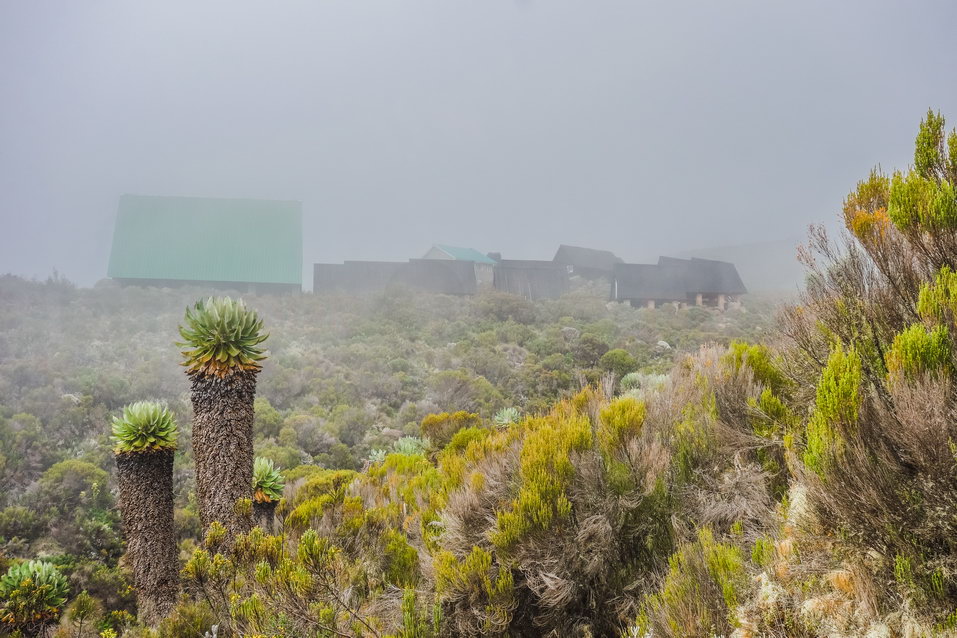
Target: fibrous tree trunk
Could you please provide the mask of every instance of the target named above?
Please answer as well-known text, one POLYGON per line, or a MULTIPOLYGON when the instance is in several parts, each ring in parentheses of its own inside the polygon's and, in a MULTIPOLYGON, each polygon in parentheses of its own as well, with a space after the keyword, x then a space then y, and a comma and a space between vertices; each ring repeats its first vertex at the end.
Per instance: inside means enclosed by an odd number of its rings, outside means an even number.
POLYGON ((155 452, 121 453, 116 455, 120 507, 127 543, 127 554, 132 566, 140 621, 153 626, 167 616, 176 603, 179 590, 179 568, 174 519, 173 488, 173 450, 153 451, 155 452))
POLYGON ((253 508, 254 524, 260 527, 267 533, 272 534, 274 525, 275 512, 278 502, 276 501, 263 501, 265 502, 253 501, 253 508))
POLYGON ((225 543, 230 547, 235 534, 250 531, 251 517, 237 507, 237 501, 252 497, 254 399, 256 384, 256 372, 239 370, 223 378, 198 374, 191 375, 191 397, 194 414, 192 441, 196 470, 197 497, 201 521, 205 532, 213 521, 219 521, 229 532, 225 543))
POLYGON ((53 638, 57 626, 56 621, 44 619, 24 625, 17 626, 13 635, 19 635, 25 638, 53 638))

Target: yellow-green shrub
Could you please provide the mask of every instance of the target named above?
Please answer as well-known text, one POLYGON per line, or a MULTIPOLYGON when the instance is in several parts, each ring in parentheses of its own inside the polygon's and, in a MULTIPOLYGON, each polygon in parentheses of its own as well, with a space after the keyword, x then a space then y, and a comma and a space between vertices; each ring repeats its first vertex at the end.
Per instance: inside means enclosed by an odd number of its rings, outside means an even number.
POLYGON ((945 265, 937 274, 933 283, 924 283, 920 289, 917 306, 918 313, 925 321, 937 323, 949 322, 953 323, 957 314, 957 273, 945 265))
POLYGON ((621 397, 600 410, 600 427, 597 432, 601 453, 604 459, 608 483, 614 493, 622 494, 635 487, 631 469, 627 462, 626 442, 639 435, 646 415, 645 403, 632 397, 621 397))
POLYGON ((930 231, 951 230, 957 227, 957 194, 952 184, 946 181, 938 181, 924 177, 915 172, 906 174, 896 173, 892 180, 888 211, 889 218, 903 231, 930 231))
POLYGON ((784 375, 769 348, 762 344, 750 344, 739 341, 732 341, 725 359, 726 363, 736 372, 746 366, 753 372, 754 379, 772 391, 779 394, 788 388, 791 382, 784 375))
POLYGON ((499 565, 493 566, 492 554, 488 551, 476 546, 461 561, 448 551, 440 551, 435 556, 436 592, 445 599, 462 601, 475 611, 478 618, 484 618, 479 629, 484 630, 483 635, 497 635, 508 626, 510 617, 515 605, 514 580, 511 570, 499 565))
POLYGON ((840 454, 844 444, 842 431, 852 428, 856 425, 862 401, 861 392, 862 362, 853 347, 846 350, 837 345, 832 351, 819 380, 816 391, 815 409, 808 423, 806 433, 806 445, 803 457, 805 465, 823 477, 832 458, 840 454))
POLYGON ((449 443, 455 433, 464 428, 481 426, 481 419, 478 414, 462 411, 453 413, 443 412, 443 413, 427 415, 422 421, 420 427, 423 436, 429 438, 435 448, 442 449, 449 443))
POLYGON ((924 374, 936 375, 951 370, 951 349, 948 330, 946 326, 941 325, 929 330, 920 324, 915 324, 896 335, 892 344, 885 356, 888 373, 893 377, 912 380, 924 374))
MULTIPOLYGON (((290 505, 294 508, 304 502, 325 495, 341 492, 358 474, 351 470, 330 470, 320 469, 319 471, 307 477, 304 483, 297 489, 290 505)), ((289 479, 289 474, 284 472, 288 484, 296 479, 289 479)))
POLYGON ((330 506, 340 502, 343 496, 342 491, 330 494, 324 494, 303 502, 292 510, 285 520, 286 527, 291 531, 304 531, 310 524, 316 524, 330 506))
POLYGON ((459 430, 453 435, 445 449, 451 452, 464 452, 468 445, 474 441, 479 441, 488 436, 490 430, 478 427, 467 427, 459 430))
POLYGON ((637 622, 639 635, 652 635, 672 638, 696 636, 729 635, 736 624, 734 611, 740 601, 748 581, 743 553, 737 546, 716 542, 710 529, 702 527, 695 542, 682 545, 669 559, 669 568, 659 591, 645 599, 637 622))
POLYGON ((646 406, 644 402, 632 397, 622 397, 612 402, 600 410, 600 419, 603 426, 602 433, 602 443, 607 449, 619 445, 626 439, 635 437, 640 433, 646 414, 646 406))
POLYGON ((394 530, 388 530, 384 536, 385 544, 383 554, 385 566, 385 575, 388 582, 401 587, 414 587, 419 579, 419 561, 418 552, 409 544, 405 535, 394 530))
POLYGON ((845 226, 859 240, 867 244, 884 237, 891 220, 887 214, 887 204, 890 194, 890 179, 878 170, 872 170, 867 179, 858 182, 857 186, 845 200, 843 208, 845 226))
POLYGON ((682 483, 691 479, 695 469, 712 448, 712 436, 711 427, 718 414, 716 400, 713 390, 706 389, 701 400, 688 403, 681 408, 681 418, 675 425, 672 432, 673 463, 677 480, 682 483))
POLYGON ((569 453, 586 449, 592 445, 591 426, 589 419, 584 416, 564 416, 557 412, 545 417, 526 420, 527 431, 520 454, 518 495, 505 510, 498 512, 496 529, 491 536, 492 543, 502 549, 506 549, 530 531, 547 529, 554 520, 567 517, 571 510, 571 504, 565 493, 565 487, 574 470, 569 453))

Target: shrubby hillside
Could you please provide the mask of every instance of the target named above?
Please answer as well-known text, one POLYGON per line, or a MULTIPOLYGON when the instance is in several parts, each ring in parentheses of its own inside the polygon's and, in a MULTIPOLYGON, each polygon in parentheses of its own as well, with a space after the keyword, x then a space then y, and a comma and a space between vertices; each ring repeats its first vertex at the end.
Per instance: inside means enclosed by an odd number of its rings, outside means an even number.
MULTIPOLYGON (((498 420, 547 413, 556 401, 613 375, 629 388, 658 381, 681 355, 706 343, 758 337, 769 329, 773 299, 750 299, 746 311, 719 312, 701 308, 650 311, 606 303, 604 288, 583 285, 561 300, 534 302, 490 292, 471 298, 418 295, 399 290, 368 298, 300 296, 246 296, 246 303, 260 313, 269 335, 255 403, 255 454, 273 460, 291 484, 315 470, 358 471, 395 449, 418 444, 423 421, 461 412, 469 424, 486 427, 498 420)), ((68 577, 72 596, 86 590, 98 606, 96 627, 119 626, 137 611, 122 558, 125 546, 116 505, 117 485, 110 435, 111 421, 127 403, 146 399, 164 401, 181 427, 175 470, 176 533, 186 551, 201 538, 190 435, 192 419, 188 384, 177 345, 185 308, 208 293, 201 290, 122 288, 105 283, 93 289, 79 289, 60 277, 40 282, 0 276, 0 485, 0 547, 7 562, 42 556, 68 577)))
POLYGON ((5 466, 9 502, 2 516, 10 572, 0 580, 0 622, 26 634, 157 636, 552 636, 653 638, 920 637, 957 636, 957 397, 954 392, 957 282, 957 131, 947 132, 942 116, 929 111, 918 131, 913 168, 889 176, 874 170, 844 201, 840 238, 814 229, 806 252, 807 288, 798 301, 784 304, 772 331, 754 320, 763 313, 664 312, 611 307, 584 292, 553 303, 531 305, 497 295, 445 302, 395 295, 364 301, 288 298, 262 302, 273 351, 261 372, 259 315, 230 299, 197 305, 182 334, 191 377, 187 396, 163 335, 184 319, 173 306, 176 294, 141 291, 76 291, 62 284, 7 281, 26 317, 5 314, 22 337, 3 343, 13 353, 4 391, 19 411, 4 418, 5 466), (170 565, 157 566, 144 551, 143 520, 168 522, 170 565), (112 452, 101 427, 123 402, 165 389, 174 411, 155 404, 132 405, 115 423, 118 445, 112 452), (91 342, 61 350, 61 333, 43 333, 73 320, 91 342), (126 546, 118 531, 110 455, 116 455, 126 546), (198 454, 181 445, 173 461, 173 411, 198 454), (144 586, 159 573, 182 588, 178 597, 144 586), (162 481, 129 480, 138 471, 176 486, 176 512, 162 481), (115 299, 132 299, 153 310, 125 315, 115 299), (81 369, 85 392, 63 384, 81 369), (216 439, 237 453, 216 458, 216 439), (47 352, 30 377, 32 352, 47 352), (114 334, 129 335, 111 349, 114 334))

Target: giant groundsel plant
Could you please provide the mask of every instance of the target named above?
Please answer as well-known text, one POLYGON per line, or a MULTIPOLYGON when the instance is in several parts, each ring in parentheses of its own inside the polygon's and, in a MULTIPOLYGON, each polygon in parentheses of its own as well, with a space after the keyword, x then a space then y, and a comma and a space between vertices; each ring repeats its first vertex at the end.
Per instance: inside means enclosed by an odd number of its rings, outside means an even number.
POLYGON ((154 401, 143 401, 133 403, 124 407, 122 415, 113 418, 112 430, 116 453, 134 453, 165 450, 175 450, 178 436, 178 429, 173 415, 165 405, 154 401))
POLYGON ((260 361, 265 358, 264 349, 258 347, 269 335, 263 331, 263 322, 255 311, 247 308, 242 300, 235 300, 229 297, 211 298, 201 301, 186 310, 185 325, 179 329, 183 342, 176 344, 183 348, 184 365, 188 373, 224 377, 238 370, 257 371, 261 369, 260 361))

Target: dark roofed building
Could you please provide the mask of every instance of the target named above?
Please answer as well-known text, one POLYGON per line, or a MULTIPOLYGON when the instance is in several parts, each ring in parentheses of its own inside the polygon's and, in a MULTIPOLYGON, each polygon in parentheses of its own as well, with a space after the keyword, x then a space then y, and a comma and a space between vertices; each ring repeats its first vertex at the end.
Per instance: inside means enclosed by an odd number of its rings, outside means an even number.
POLYGON ((401 282, 412 289, 439 294, 460 295, 470 295, 477 293, 477 273, 474 264, 467 261, 454 261, 423 259, 414 259, 409 261, 401 272, 401 282))
POLYGON ((659 257, 659 266, 664 273, 669 273, 677 277, 679 272, 684 278, 689 301, 699 305, 714 305, 723 306, 726 301, 733 301, 747 292, 734 264, 727 262, 697 258, 685 259, 666 257, 659 257))
POLYGON ((123 195, 120 200, 108 270, 109 277, 123 284, 167 286, 191 285, 243 291, 274 292, 300 292, 302 275, 302 233, 301 206, 300 202, 233 199, 123 195))
POLYGON ((394 284, 401 267, 406 264, 399 262, 369 261, 347 261, 342 264, 314 264, 313 291, 327 293, 334 292, 360 294, 379 292, 394 284))
POLYGON ((552 261, 566 266, 569 273, 592 279, 611 276, 614 265, 618 263, 623 263, 623 260, 609 251, 566 245, 560 245, 552 261))
POLYGON ((687 302, 684 273, 677 269, 667 269, 654 264, 616 264, 613 269, 612 286, 612 299, 631 302, 635 305, 646 305, 650 302, 659 303, 671 301, 687 302))
POLYGON ((380 292, 392 287, 406 287, 411 289, 439 294, 463 295, 474 294, 477 288, 474 266, 471 262, 417 259, 406 262, 347 261, 342 264, 314 264, 313 291, 318 294, 329 293, 362 294, 380 292))
POLYGON ((746 294, 747 290, 734 264, 728 262, 697 258, 691 258, 692 270, 695 277, 695 283, 691 287, 691 292, 711 295, 720 294, 735 296, 746 294))
POLYGON ((525 260, 499 260, 494 269, 494 289, 517 295, 529 300, 548 298, 557 298, 567 291, 569 287, 569 274, 567 268, 562 264, 551 261, 525 260))
POLYGON ((347 283, 347 276, 345 264, 322 263, 315 263, 313 269, 313 293, 337 293, 346 292, 348 288, 347 283))
POLYGON ((726 302, 735 302, 747 292, 734 265, 727 262, 699 259, 680 259, 660 256, 658 264, 617 264, 614 268, 611 286, 611 296, 614 300, 627 301, 636 306, 642 305, 653 307, 657 304, 670 302, 717 306, 724 309, 726 302))

